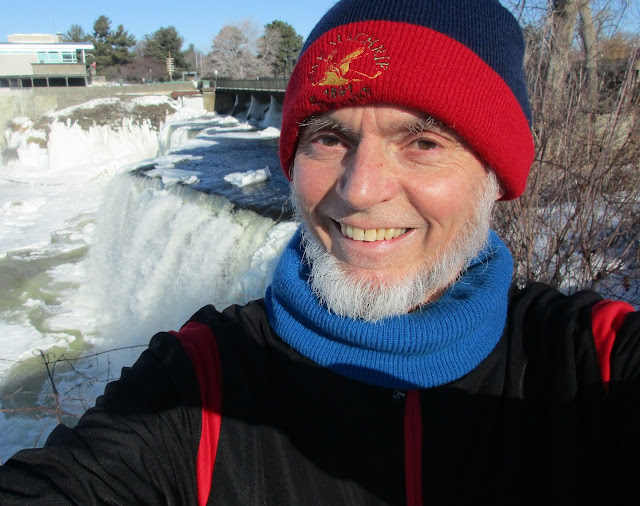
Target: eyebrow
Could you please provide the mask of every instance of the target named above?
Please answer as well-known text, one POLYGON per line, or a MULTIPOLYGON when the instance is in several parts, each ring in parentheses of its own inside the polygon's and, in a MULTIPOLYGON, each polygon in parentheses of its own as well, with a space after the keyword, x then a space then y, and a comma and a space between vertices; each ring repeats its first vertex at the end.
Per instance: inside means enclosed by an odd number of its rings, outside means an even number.
POLYGON ((315 132, 326 129, 331 130, 338 130, 344 132, 354 132, 354 130, 339 121, 323 115, 321 116, 311 116, 299 124, 300 128, 306 128, 315 132))
MULTIPOLYGON (((313 132, 317 132, 323 130, 336 130, 348 134, 359 136, 360 132, 327 115, 319 115, 317 116, 311 116, 299 124, 300 128, 308 129, 313 132)), ((392 125, 388 130, 392 133, 401 132, 409 132, 413 134, 435 129, 438 130, 441 123, 429 115, 424 118, 412 118, 408 121, 392 125)))
POLYGON ((406 123, 406 128, 412 133, 419 133, 427 130, 431 130, 435 127, 440 127, 441 123, 437 121, 431 116, 427 116, 425 119, 417 118, 406 123))

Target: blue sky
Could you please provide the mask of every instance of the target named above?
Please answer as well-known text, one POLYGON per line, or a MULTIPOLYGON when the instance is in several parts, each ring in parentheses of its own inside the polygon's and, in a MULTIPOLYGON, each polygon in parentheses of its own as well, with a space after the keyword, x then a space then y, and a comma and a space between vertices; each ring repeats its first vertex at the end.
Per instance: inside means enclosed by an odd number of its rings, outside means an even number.
MULTIPOLYGON (((204 52, 208 52, 213 38, 224 25, 235 23, 250 18, 259 28, 276 19, 288 22, 305 38, 318 20, 337 0, 192 0, 188 1, 172 0, 110 0, 94 2, 85 0, 0 0, 0 42, 6 42, 10 33, 47 33, 66 32, 72 24, 79 24, 90 34, 94 22, 101 14, 109 17, 114 29, 120 24, 138 40, 164 26, 174 26, 183 37, 187 45, 191 43, 204 52)), ((637 33, 640 29, 640 0, 614 0, 616 4, 628 2, 628 10, 622 28, 637 33)), ((510 3, 506 0, 500 0, 504 3, 510 3)))
POLYGON ((0 42, 6 42, 8 34, 19 33, 49 33, 66 32, 72 24, 79 24, 90 34, 94 22, 101 14, 109 17, 114 29, 120 24, 138 40, 164 26, 174 26, 185 40, 186 45, 192 43, 199 49, 208 52, 213 38, 224 25, 250 19, 260 27, 276 19, 290 23, 298 33, 306 37, 320 17, 334 4, 336 0, 201 0, 179 1, 157 0, 153 1, 139 0, 108 0, 104 1, 70 0, 0 0, 0 42))

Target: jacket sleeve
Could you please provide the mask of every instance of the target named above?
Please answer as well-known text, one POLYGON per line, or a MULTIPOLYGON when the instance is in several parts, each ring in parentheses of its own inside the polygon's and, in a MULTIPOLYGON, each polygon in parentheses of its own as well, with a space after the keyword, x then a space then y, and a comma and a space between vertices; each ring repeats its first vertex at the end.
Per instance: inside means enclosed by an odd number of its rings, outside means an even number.
POLYGON ((172 504, 181 505, 196 504, 196 457, 200 437, 201 419, 200 395, 197 379, 185 350, 174 336, 162 333, 153 337, 149 347, 131 368, 124 368, 120 379, 107 385, 103 396, 99 397, 95 406, 84 414, 74 429, 60 425, 50 435, 44 448, 20 451, 0 469, 0 505, 17 504, 172 504))
POLYGON ((612 482, 612 504, 634 504, 638 502, 637 484, 640 471, 640 312, 629 312, 619 319, 609 360, 610 375, 608 399, 609 403, 609 430, 610 448, 606 460, 598 464, 610 474, 612 482))

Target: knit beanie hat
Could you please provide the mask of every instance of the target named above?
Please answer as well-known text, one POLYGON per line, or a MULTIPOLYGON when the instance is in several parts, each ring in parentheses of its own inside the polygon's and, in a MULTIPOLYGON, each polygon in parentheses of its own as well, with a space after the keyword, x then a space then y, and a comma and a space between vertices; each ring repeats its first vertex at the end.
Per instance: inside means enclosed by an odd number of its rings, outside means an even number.
POLYGON ((390 104, 421 111, 455 130, 495 172, 505 193, 504 200, 517 198, 524 190, 535 150, 530 129, 531 116, 523 68, 524 40, 517 20, 496 0, 341 0, 326 13, 308 37, 291 77, 284 99, 280 144, 281 165, 287 176, 293 164, 301 122, 310 116, 343 107, 370 104, 390 104))

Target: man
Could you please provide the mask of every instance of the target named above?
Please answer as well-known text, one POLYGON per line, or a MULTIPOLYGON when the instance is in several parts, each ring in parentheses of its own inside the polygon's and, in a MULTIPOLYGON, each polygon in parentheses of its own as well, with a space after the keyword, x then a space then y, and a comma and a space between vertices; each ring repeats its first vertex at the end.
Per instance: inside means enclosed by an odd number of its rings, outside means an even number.
POLYGON ((73 430, 60 426, 52 433, 45 448, 20 452, 0 471, 1 503, 218 504, 621 504, 636 487, 639 421, 640 319, 629 306, 583 292, 569 297, 543 285, 511 290, 512 262, 508 249, 488 227, 493 202, 521 195, 534 152, 522 64, 523 40, 516 22, 497 0, 342 0, 325 15, 308 38, 291 79, 284 103, 280 154, 283 168, 292 179, 292 195, 303 224, 283 254, 265 299, 219 313, 212 307, 201 308, 178 333, 158 333, 136 364, 123 372, 73 430))

